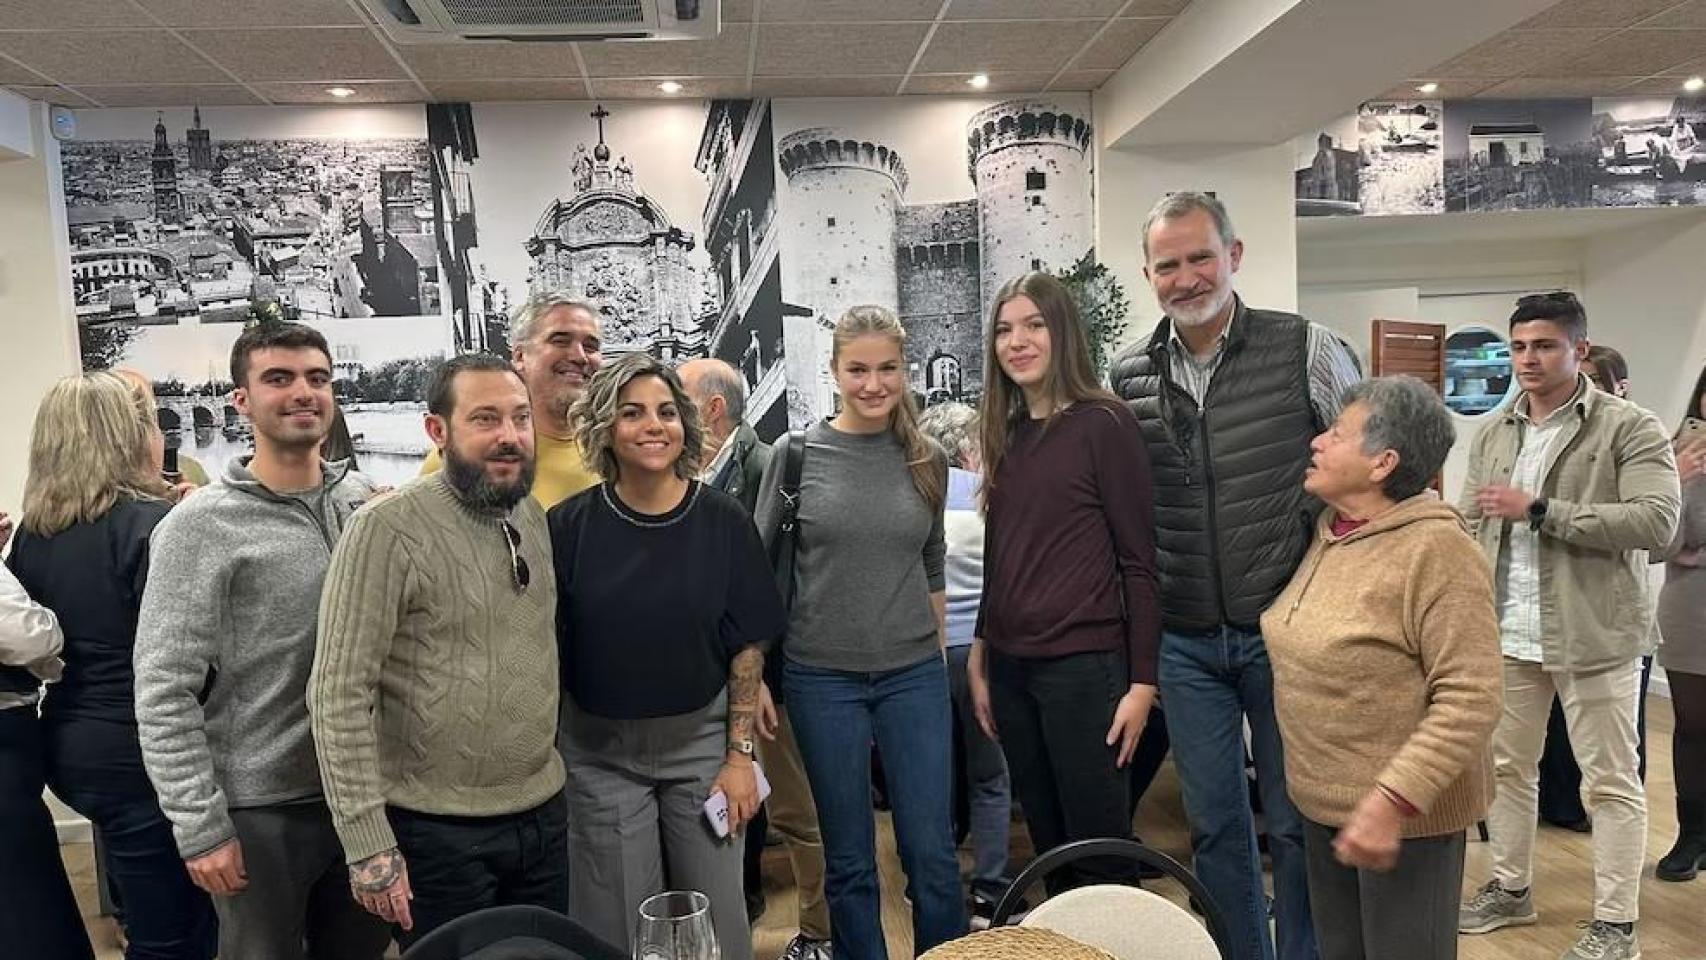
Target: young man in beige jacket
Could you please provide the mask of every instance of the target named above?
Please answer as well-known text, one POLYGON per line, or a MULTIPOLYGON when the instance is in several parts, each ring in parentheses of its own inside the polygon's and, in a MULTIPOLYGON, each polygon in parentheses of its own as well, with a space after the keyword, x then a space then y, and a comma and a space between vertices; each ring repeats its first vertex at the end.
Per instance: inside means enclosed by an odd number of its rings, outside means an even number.
POLYGON ((1496 796, 1488 817, 1494 877, 1461 907, 1460 932, 1474 934, 1537 921, 1530 892, 1539 762, 1553 693, 1562 703, 1594 826, 1594 911, 1585 931, 1563 960, 1634 960, 1641 955, 1634 929, 1646 836, 1646 804, 1636 754, 1640 657, 1653 651, 1644 552, 1665 549, 1677 525, 1681 501, 1676 464, 1667 434, 1654 414, 1595 388, 1579 369, 1589 347, 1585 311, 1573 293, 1523 296, 1509 322, 1512 358, 1522 394, 1475 437, 1461 506, 1493 570, 1499 607, 1504 673, 1504 708, 1493 742, 1496 796))

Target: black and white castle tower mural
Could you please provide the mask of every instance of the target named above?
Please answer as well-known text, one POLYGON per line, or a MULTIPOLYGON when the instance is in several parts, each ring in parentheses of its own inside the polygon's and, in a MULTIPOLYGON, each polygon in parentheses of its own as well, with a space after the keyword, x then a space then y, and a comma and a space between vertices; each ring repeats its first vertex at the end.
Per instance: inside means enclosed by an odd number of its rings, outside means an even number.
POLYGON ((615 156, 604 136, 604 121, 611 115, 600 105, 591 115, 598 125, 598 140, 589 153, 584 144, 577 147, 571 161, 573 194, 550 202, 524 246, 532 262, 529 279, 530 293, 545 290, 566 291, 598 304, 603 314, 604 353, 608 356, 646 350, 668 361, 705 354, 705 326, 717 307, 707 297, 704 282, 687 257, 695 245, 694 235, 675 226, 664 208, 636 189, 634 172, 626 156, 615 156))
POLYGON ((848 125, 809 126, 783 135, 776 151, 785 186, 781 193, 782 289, 791 422, 797 426, 833 412, 836 391, 828 368, 833 324, 848 307, 866 303, 896 306, 910 335, 909 372, 913 388, 927 404, 953 399, 975 402, 983 390, 983 336, 990 302, 1001 285, 1031 269, 1057 270, 1069 267, 1093 247, 1091 187, 1091 126, 1082 108, 1031 99, 1000 102, 975 111, 966 121, 957 144, 923 129, 888 138, 848 125), (965 157, 957 181, 934 169, 932 196, 914 197, 919 172, 907 163, 952 164, 954 157, 965 157), (908 157, 900 139, 919 149, 908 157))

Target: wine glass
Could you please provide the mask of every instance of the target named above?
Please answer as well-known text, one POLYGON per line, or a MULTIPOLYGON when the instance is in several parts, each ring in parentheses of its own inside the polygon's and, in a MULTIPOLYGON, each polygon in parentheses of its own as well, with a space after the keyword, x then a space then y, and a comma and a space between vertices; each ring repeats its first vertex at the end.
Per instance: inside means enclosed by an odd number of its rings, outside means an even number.
POLYGON ((720 960, 720 954, 711 917, 709 897, 699 891, 668 891, 648 898, 640 905, 633 950, 634 960, 720 960))

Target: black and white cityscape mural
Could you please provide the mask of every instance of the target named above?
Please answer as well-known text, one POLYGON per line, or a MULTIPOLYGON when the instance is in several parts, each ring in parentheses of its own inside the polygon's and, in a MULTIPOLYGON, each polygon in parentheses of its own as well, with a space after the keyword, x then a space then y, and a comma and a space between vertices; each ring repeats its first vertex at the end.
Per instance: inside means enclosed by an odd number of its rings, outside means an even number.
POLYGON ((160 403, 159 417, 170 447, 216 476, 226 461, 251 449, 252 435, 230 402, 229 349, 246 325, 275 318, 305 322, 324 332, 332 349, 337 393, 364 470, 386 483, 413 475, 428 447, 421 425, 423 389, 434 365, 454 350, 440 272, 425 125, 419 108, 187 108, 81 111, 78 138, 61 146, 74 295, 85 368, 132 367, 153 380, 160 403))
POLYGON ((1706 97, 1688 97, 1462 101, 1364 104, 1355 118, 1345 118, 1295 141, 1297 210, 1300 216, 1408 214, 1566 208, 1689 205, 1706 203, 1706 97))
POLYGON ((455 238, 448 258, 467 279, 467 294, 449 293, 458 317, 465 298, 470 318, 457 322, 459 344, 468 349, 502 349, 503 317, 532 290, 553 289, 584 297, 603 309, 606 356, 644 349, 668 360, 714 355, 737 367, 748 383, 747 417, 766 439, 833 412, 834 392, 828 368, 831 327, 848 307, 869 302, 897 309, 912 336, 908 363, 913 386, 926 403, 981 396, 983 323, 988 299, 1002 282, 1030 268, 1068 268, 1092 247, 1089 102, 1069 96, 1060 100, 875 100, 476 104, 460 115, 429 114, 438 179, 451 187, 439 208, 477 211, 477 230, 443 229, 455 238))

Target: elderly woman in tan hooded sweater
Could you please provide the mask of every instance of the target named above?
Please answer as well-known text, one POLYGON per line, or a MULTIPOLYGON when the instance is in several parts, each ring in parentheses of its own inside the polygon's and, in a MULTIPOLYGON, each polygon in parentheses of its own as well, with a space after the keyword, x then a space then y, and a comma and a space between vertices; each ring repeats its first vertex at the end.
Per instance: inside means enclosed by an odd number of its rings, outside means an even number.
POLYGON ((1500 646, 1491 575, 1459 514, 1427 489, 1454 441, 1451 416, 1433 390, 1411 377, 1368 380, 1349 390, 1339 419, 1315 441, 1304 488, 1326 503, 1311 547, 1291 583, 1261 619, 1275 676, 1276 709, 1287 755, 1287 788, 1306 821, 1305 836, 1309 891, 1322 960, 1439 960, 1456 957, 1458 899, 1464 866, 1464 830, 1483 816, 1491 796, 1490 738, 1501 709, 1500 646))

